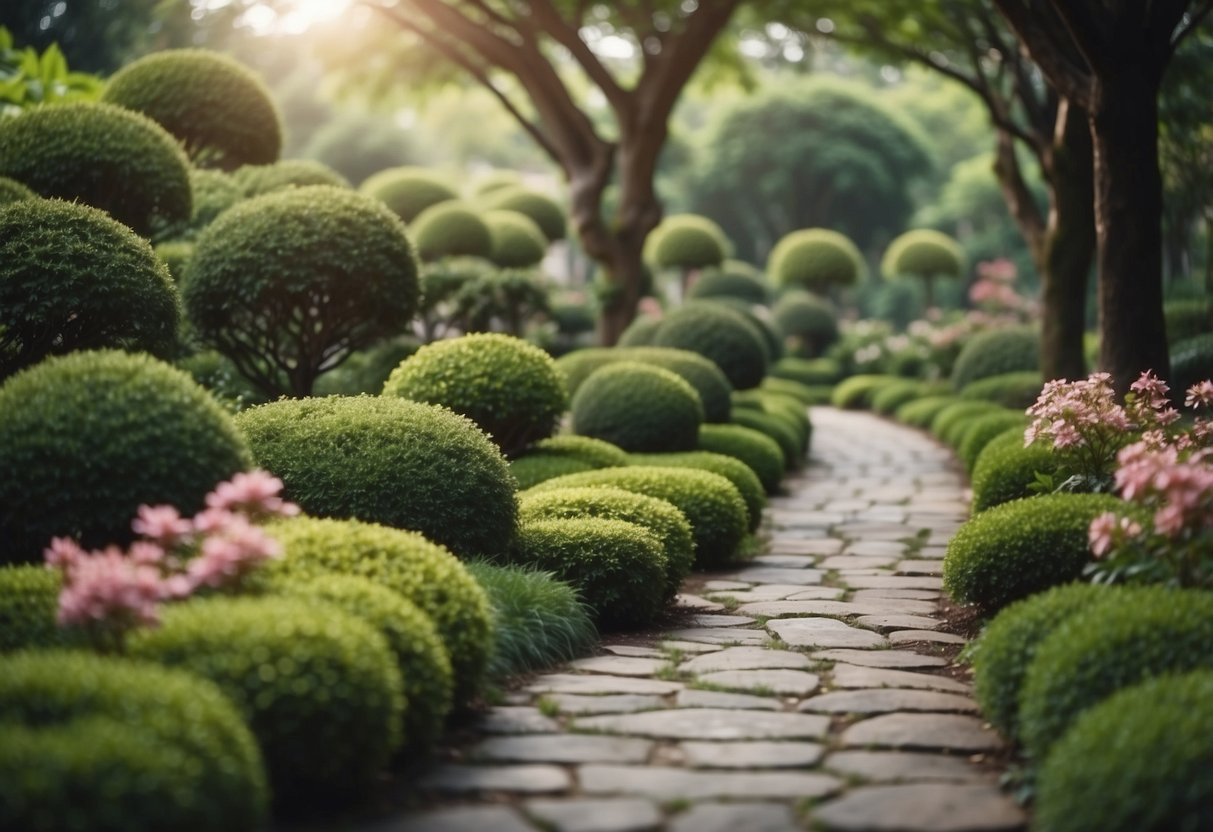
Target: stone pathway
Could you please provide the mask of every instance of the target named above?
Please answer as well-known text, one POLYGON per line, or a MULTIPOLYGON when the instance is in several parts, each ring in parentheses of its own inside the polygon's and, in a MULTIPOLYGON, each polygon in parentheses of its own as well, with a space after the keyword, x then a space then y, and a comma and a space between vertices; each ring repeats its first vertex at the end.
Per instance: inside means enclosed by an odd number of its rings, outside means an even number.
POLYGON ((793 830, 948 832, 1022 829, 1024 814, 997 789, 996 773, 985 757, 1001 743, 980 721, 963 674, 951 673, 947 657, 962 639, 939 630, 940 567, 946 543, 969 511, 952 455, 924 435, 869 415, 815 408, 813 463, 785 483, 786 495, 772 499, 765 516, 768 553, 726 574, 694 576, 683 602, 695 611, 679 629, 603 643, 602 654, 536 677, 483 719, 479 738, 431 770, 416 785, 432 808, 379 822, 366 832, 643 832, 786 832, 793 830))

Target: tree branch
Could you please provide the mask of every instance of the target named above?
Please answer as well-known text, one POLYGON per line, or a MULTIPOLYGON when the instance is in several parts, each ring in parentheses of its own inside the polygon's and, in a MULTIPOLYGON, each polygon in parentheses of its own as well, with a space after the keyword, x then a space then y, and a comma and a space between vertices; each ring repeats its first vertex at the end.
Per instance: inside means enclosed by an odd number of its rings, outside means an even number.
MULTIPOLYGON (((999 11, 1044 74, 1061 95, 1074 101, 1085 109, 1090 109, 1092 102, 1092 79, 1089 67, 1080 66, 1074 61, 1067 44, 1059 41, 1038 19, 1033 9, 1046 7, 1034 6, 1030 8, 1023 0, 993 0, 999 11)), ((1073 43, 1067 43, 1072 48, 1077 48, 1073 43)))
MULTIPOLYGON (((617 113, 630 109, 633 103, 632 98, 619 84, 580 36, 578 27, 568 25, 549 0, 531 0, 530 7, 533 16, 545 32, 567 49, 593 83, 601 90, 611 106, 617 113)), ((576 20, 581 21, 582 17, 578 15, 576 20)))

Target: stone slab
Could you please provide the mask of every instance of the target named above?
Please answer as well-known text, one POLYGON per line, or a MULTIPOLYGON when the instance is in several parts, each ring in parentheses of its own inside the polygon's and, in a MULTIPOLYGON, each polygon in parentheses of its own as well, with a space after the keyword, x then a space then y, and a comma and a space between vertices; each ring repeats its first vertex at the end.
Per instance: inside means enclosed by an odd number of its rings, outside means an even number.
POLYGON ((897 563, 895 571, 898 575, 942 575, 942 562, 937 559, 906 559, 897 563))
POLYGON ((549 765, 510 765, 506 766, 445 764, 432 769, 418 780, 417 784, 420 789, 463 794, 496 791, 532 794, 563 792, 571 787, 571 780, 567 771, 561 767, 549 765))
POLYGON ((854 591, 851 595, 851 600, 857 602, 862 601, 885 600, 912 600, 933 601, 941 598, 941 592, 936 590, 910 589, 865 589, 854 591))
POLYGON ((595 656, 574 661, 569 664, 572 669, 594 673, 642 677, 652 676, 668 664, 667 660, 663 658, 622 656, 595 656))
POLYGON ((811 656, 814 661, 830 661, 876 668, 897 669, 938 667, 947 666, 948 660, 942 657, 929 656, 905 650, 860 650, 834 649, 814 652, 811 656))
POLYGON ((999 749, 1002 744, 998 737, 975 717, 961 715, 896 713, 873 717, 854 724, 843 731, 841 741, 844 747, 900 748, 904 749, 964 752, 982 752, 999 749))
POLYGON ((753 769, 776 768, 802 768, 814 765, 821 759, 825 747, 819 743, 802 742, 751 741, 718 743, 694 741, 688 741, 680 744, 687 766, 697 768, 753 769))
POLYGON ((732 628, 750 626, 754 623, 753 617, 725 614, 711 614, 705 613, 687 617, 683 620, 685 624, 691 627, 702 628, 728 627, 732 628))
POLYGON ((727 670, 744 670, 781 668, 790 669, 808 669, 811 663, 803 653, 757 647, 732 647, 714 653, 698 656, 682 663, 678 668, 679 672, 694 673, 703 673, 727 670))
POLYGON ((884 615, 870 615, 860 616, 855 622, 861 626, 867 627, 886 633, 894 630, 905 629, 933 630, 942 625, 941 621, 925 616, 902 614, 888 614, 884 615))
POLYGON ((820 679, 818 675, 800 670, 786 669, 756 669, 754 670, 726 670, 703 674, 698 677, 699 682, 728 689, 802 697, 812 694, 820 686, 820 679))
POLYGON ((750 564, 770 567, 793 568, 805 568, 812 567, 816 564, 817 556, 779 553, 777 554, 766 554, 755 557, 749 561, 750 564))
POLYGON ((631 713, 646 710, 658 709, 664 707, 663 697, 653 695, 625 694, 591 695, 565 694, 545 694, 543 698, 551 702, 562 714, 579 715, 590 715, 612 713, 631 713))
POLYGON ((489 738, 478 743, 469 752, 472 759, 499 762, 555 763, 644 763, 653 747, 652 741, 622 737, 570 734, 547 734, 489 738))
POLYGON ((971 690, 968 685, 946 676, 927 673, 918 673, 902 670, 865 667, 845 664, 835 666, 830 685, 835 688, 901 688, 935 690, 956 693, 967 694, 971 690))
POLYGON ((714 612, 721 611, 725 608, 718 603, 696 595, 688 594, 677 594, 673 600, 674 606, 678 608, 695 610, 703 612, 714 612))
POLYGON ((973 713, 977 711, 976 703, 969 697, 934 691, 887 688, 836 691, 812 697, 799 705, 798 710, 805 712, 873 714, 903 711, 920 712, 950 712, 973 713))
POLYGON ((720 645, 703 642, 698 642, 682 640, 664 640, 660 642, 661 649, 667 652, 676 652, 686 654, 700 654, 714 652, 724 648, 720 645))
POLYGON ((732 580, 711 580, 704 583, 703 587, 706 594, 712 594, 737 590, 746 590, 751 588, 751 584, 745 582, 732 580))
POLYGON ((676 692, 684 687, 683 683, 661 680, 593 674, 547 674, 539 677, 524 689, 534 693, 612 694, 619 693, 665 695, 676 692))
POLYGON ((511 808, 503 806, 457 806, 410 815, 401 820, 394 820, 366 828, 364 832, 467 832, 471 830, 492 830, 496 832, 535 832, 535 828, 526 822, 511 808))
POLYGON ((767 643, 768 637, 762 629, 718 628, 700 628, 687 628, 669 631, 664 634, 664 638, 676 640, 698 642, 721 645, 740 645, 761 646, 767 643))
POLYGON ((771 621, 766 626, 781 639, 791 646, 827 648, 837 647, 854 648, 871 648, 884 647, 889 644, 884 637, 870 630, 852 627, 838 620, 827 618, 794 618, 771 621))
POLYGON ((795 595, 787 600, 744 604, 738 608, 738 612, 748 615, 772 618, 777 617, 816 615, 844 617, 849 616, 903 614, 921 614, 934 612, 937 606, 932 602, 905 600, 893 600, 856 602, 821 600, 798 600, 795 595))
POLYGON ((829 538, 815 539, 806 539, 776 536, 771 539, 768 548, 771 553, 798 554, 820 556, 829 556, 841 552, 843 545, 843 541, 829 538))
POLYGON ((808 585, 819 584, 824 576, 824 572, 819 569, 771 567, 755 566, 722 576, 725 579, 741 580, 753 583, 778 584, 791 584, 808 585))
POLYGON ((871 557, 890 557, 895 559, 906 551, 907 544, 895 541, 879 540, 857 540, 848 544, 845 550, 848 555, 871 557))
POLYGON ((805 714, 713 708, 686 708, 672 710, 650 711, 628 715, 608 715, 576 719, 575 729, 662 739, 716 740, 815 739, 822 737, 828 729, 829 721, 826 717, 805 714))
POLYGON ((837 792, 843 784, 836 778, 818 773, 697 771, 668 767, 641 766, 588 765, 580 768, 579 777, 583 791, 589 794, 624 794, 641 795, 664 801, 683 799, 754 798, 810 799, 837 792))
POLYGON ((831 587, 808 587, 784 584, 765 584, 754 586, 744 591, 736 590, 713 592, 712 597, 720 598, 725 597, 734 599, 739 603, 746 603, 783 600, 795 594, 806 600, 835 600, 840 598, 846 593, 842 589, 831 587))
POLYGON ((674 701, 678 708, 716 708, 744 710, 781 710, 781 704, 772 698, 753 695, 691 689, 689 688, 678 693, 674 701))
POLYGON ((900 630, 891 632, 887 636, 891 644, 897 645, 921 642, 948 644, 965 644, 966 640, 961 636, 951 633, 920 630, 900 630))
POLYGON ((820 564, 820 568, 827 570, 877 569, 892 566, 897 560, 897 555, 878 556, 838 555, 823 560, 820 564))
POLYGON ((667 827, 668 832, 798 832, 802 829, 789 806, 777 803, 699 803, 672 819, 667 827))
POLYGON ((816 807, 813 813, 814 820, 830 832, 1004 832, 1021 829, 1027 821, 1024 812, 994 786, 981 784, 922 783, 910 785, 874 786, 857 788, 839 798, 816 807))
POLYGON ((874 782, 965 781, 988 780, 989 776, 962 757, 944 754, 902 751, 876 751, 856 750, 834 752, 827 757, 823 764, 823 768, 833 772, 874 782))
POLYGON ((937 590, 942 589, 942 579, 934 576, 853 576, 845 582, 853 589, 885 588, 894 589, 924 589, 937 590))
POLYGON ((559 730, 559 723, 540 712, 537 708, 524 706, 500 706, 493 708, 477 722, 477 729, 490 734, 519 734, 550 733, 559 730))
MULTIPOLYGON (((635 798, 597 799, 579 799, 564 800, 541 799, 525 801, 524 806, 527 813, 543 824, 544 828, 558 832, 647 832, 658 829, 662 822, 661 812, 652 801, 635 798)), ((469 827, 467 831, 497 832, 490 827, 469 827)))

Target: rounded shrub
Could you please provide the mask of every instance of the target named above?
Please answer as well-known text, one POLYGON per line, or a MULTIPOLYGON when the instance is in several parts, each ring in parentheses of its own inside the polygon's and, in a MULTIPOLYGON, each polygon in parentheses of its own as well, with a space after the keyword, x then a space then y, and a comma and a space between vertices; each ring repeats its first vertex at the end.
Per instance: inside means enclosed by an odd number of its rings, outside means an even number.
POLYGON ((131 655, 187 670, 216 684, 242 712, 263 753, 275 801, 285 807, 296 801, 340 800, 364 790, 391 757, 400 742, 405 703, 400 673, 385 638, 369 625, 331 604, 290 598, 239 598, 213 597, 171 606, 165 611, 161 628, 136 632, 127 645, 131 655))
POLYGON ((705 270, 688 289, 687 297, 691 299, 727 298, 738 299, 750 304, 765 305, 769 303, 772 290, 761 271, 748 263, 737 260, 726 259, 718 267, 705 270))
POLYGON ((716 425, 704 424, 700 429, 697 449, 730 456, 743 462, 756 474, 766 493, 773 494, 777 492, 786 470, 783 451, 777 442, 762 432, 734 424, 716 425))
POLYGON ((492 189, 483 195, 481 202, 488 210, 508 210, 522 214, 532 220, 540 229, 549 242, 563 239, 566 235, 566 219, 564 210, 557 201, 541 193, 521 186, 492 189))
POLYGON ((665 500, 680 510, 691 524, 695 545, 697 567, 708 568, 726 563, 734 557, 747 532, 748 516, 745 504, 736 488, 724 477, 701 469, 638 467, 610 468, 568 475, 548 480, 529 490, 528 494, 567 488, 618 488, 665 500))
POLYGON ((60 829, 159 830, 167 827, 194 830, 232 829, 250 832, 264 828, 268 800, 262 755, 239 710, 215 684, 194 675, 148 663, 78 652, 30 651, 0 658, 0 724, 6 725, 0 769, 0 819, 6 829, 60 829), (101 719, 117 727, 100 731, 86 726, 101 719), (18 741, 14 725, 29 733, 18 741))
POLYGON ((1176 391, 1185 391, 1194 384, 1213 377, 1213 331, 1175 343, 1171 348, 1171 388, 1176 391))
POLYGON ((50 570, 41 565, 0 566, 0 654, 26 649, 41 649, 54 647, 83 645, 81 630, 60 627, 56 620, 57 604, 62 582, 60 573, 56 570, 50 570))
POLYGON ((6 176, 0 176, 0 207, 15 202, 38 199, 38 194, 19 182, 6 176))
POLYGON ((512 561, 549 571, 557 578, 572 585, 590 608, 596 624, 603 629, 622 629, 639 627, 651 622, 662 609, 667 578, 666 556, 659 540, 644 527, 628 522, 592 517, 585 518, 537 520, 523 523, 509 556, 512 561))
POLYGON ((1007 502, 1030 496, 1038 474, 1052 476, 1058 472, 1058 460, 1046 443, 1038 442, 1025 447, 1022 428, 1014 427, 990 440, 978 455, 971 471, 973 513, 978 513, 1007 502))
POLYGON ((1023 416, 1018 412, 1009 410, 991 402, 983 401, 958 401, 939 411, 931 422, 929 431, 944 443, 954 448, 959 444, 960 438, 975 419, 992 414, 1010 414, 1023 416))
POLYGON ((175 345, 181 305, 170 275, 148 243, 98 209, 56 200, 36 200, 0 208, 0 379, 52 355, 87 349, 112 348, 167 354, 175 345))
POLYGON ((727 237, 716 223, 706 217, 690 214, 667 216, 652 233, 651 254, 652 261, 661 268, 698 269, 721 265, 727 254, 727 237))
POLYGON ((43 197, 56 197, 100 208, 144 238, 163 227, 190 219, 191 197, 187 158, 172 136, 147 117, 110 104, 75 102, 48 107, 32 108, 15 117, 0 121, 0 175, 16 180, 43 197))
POLYGON ((191 168, 189 172, 189 181, 193 197, 191 214, 188 219, 173 225, 165 232, 165 237, 175 240, 192 240, 224 211, 245 198, 241 187, 230 173, 217 170, 191 168))
POLYGON ((1030 327, 1016 327, 1014 328, 989 330, 973 336, 962 348, 953 367, 951 378, 953 388, 960 391, 975 381, 1018 371, 1039 371, 1039 334, 1030 327))
POLYGON ((617 342, 617 347, 628 348, 653 345, 652 344, 664 320, 644 313, 636 316, 628 325, 621 334, 617 342))
POLYGON ((958 401, 954 395, 933 395, 909 401, 898 407, 893 413, 896 420, 915 427, 928 428, 936 416, 943 410, 958 401))
POLYGON ((785 351, 784 336, 772 319, 770 311, 764 307, 726 298, 717 298, 704 301, 706 303, 714 303, 725 306, 737 312, 759 336, 764 345, 767 359, 767 366, 783 357, 785 351))
POLYGON ((587 488, 583 487, 527 494, 520 501, 520 517, 524 525, 537 520, 568 519, 595 517, 632 523, 647 529, 661 543, 666 562, 665 583, 665 599, 671 599, 677 593, 684 578, 691 572, 694 562, 694 541, 690 524, 682 512, 666 500, 615 488, 587 488))
POLYGON ((620 360, 634 361, 671 371, 682 378, 693 387, 698 394, 704 410, 704 421, 718 423, 727 422, 730 416, 732 386, 718 365, 698 353, 687 350, 664 347, 616 347, 611 351, 620 360))
POLYGON ((780 448, 783 455, 786 470, 800 467, 803 460, 804 446, 804 438, 796 429, 785 420, 776 415, 767 412, 759 406, 758 408, 742 407, 735 407, 732 418, 732 423, 762 433, 776 442, 780 448))
POLYGON ((263 165, 244 165, 231 174, 232 180, 240 190, 244 198, 250 198, 291 188, 322 186, 349 189, 351 184, 340 174, 323 163, 308 159, 289 159, 263 165))
POLYGON ((416 245, 418 254, 423 261, 433 261, 444 257, 469 256, 489 258, 492 252, 492 239, 489 227, 477 212, 462 202, 449 201, 436 204, 422 211, 409 225, 410 234, 416 245))
POLYGON ((818 387, 834 384, 842 374, 842 369, 833 358, 804 359, 795 357, 785 357, 771 365, 769 375, 775 377, 788 379, 812 387, 818 387))
POLYGON ((591 373, 617 360, 617 348, 589 347, 570 352, 555 359, 557 369, 564 375, 570 396, 575 395, 579 387, 591 373))
POLYGON ((958 394, 961 399, 991 401, 1007 408, 1023 410, 1035 403, 1043 386, 1043 379, 1038 371, 1026 370, 986 377, 965 386, 958 394))
POLYGON ((1027 429, 1027 418, 1020 412, 1008 410, 1004 412, 995 411, 984 415, 978 415, 969 422, 959 435, 959 440, 955 445, 958 457, 964 465, 967 472, 972 473, 975 463, 981 452, 991 440, 1013 428, 1027 429))
POLYGON ((750 531, 756 531, 761 522, 763 510, 767 502, 763 485, 754 472, 748 465, 731 456, 701 450, 687 452, 631 454, 631 464, 644 466, 690 468, 708 471, 725 477, 736 487, 747 507, 750 531))
POLYGON ((867 409, 871 407, 871 401, 873 396, 888 385, 902 382, 899 377, 889 375, 871 374, 861 374, 852 376, 838 383, 835 387, 831 397, 831 404, 836 407, 844 409, 867 409))
POLYGON ((773 321, 784 336, 791 352, 795 355, 811 358, 821 355, 826 348, 839 339, 838 319, 830 305, 823 300, 805 291, 791 291, 783 294, 771 310, 773 321))
POLYGON ((550 455, 542 453, 531 454, 527 453, 509 461, 510 470, 517 481, 520 490, 528 489, 544 481, 569 474, 594 470, 599 467, 577 457, 561 455, 550 455))
POLYGON ((758 429, 767 431, 769 427, 776 432, 771 433, 781 445, 793 453, 794 464, 798 464, 808 449, 812 428, 807 416, 807 408, 801 400, 790 396, 759 389, 734 393, 735 415, 734 422, 745 424, 748 417, 752 422, 755 417, 766 417, 762 421, 754 423, 759 425, 758 429))
POLYGON ((825 228, 813 228, 794 231, 782 238, 770 252, 767 269, 776 286, 797 287, 821 293, 835 286, 848 286, 860 282, 866 271, 863 258, 856 246, 843 234, 825 228))
POLYGON ((983 512, 964 524, 949 543, 943 564, 943 587, 956 602, 975 605, 994 612, 1012 602, 1079 577, 1089 559, 1088 526, 1097 515, 1125 506, 1122 501, 1109 495, 1057 493, 1013 501, 983 512))
POLYGON ((515 483, 497 446, 469 420, 441 407, 396 398, 360 396, 278 401, 241 412, 236 423, 248 439, 256 463, 284 480, 286 495, 313 516, 356 519, 418 531, 463 557, 493 556, 509 543, 516 525, 515 483))
POLYGON ((576 433, 608 441, 627 451, 689 450, 696 446, 699 427, 703 420, 703 408, 696 390, 679 376, 668 370, 634 361, 619 361, 596 371, 579 387, 571 402, 572 426, 576 433))
POLYGON ((278 580, 324 578, 333 573, 365 577, 397 593, 420 609, 432 621, 448 653, 454 677, 454 702, 459 707, 476 694, 483 680, 492 641, 491 613, 485 594, 466 569, 448 550, 423 538, 420 534, 354 521, 297 518, 273 524, 268 530, 283 546, 284 558, 270 564, 265 571, 270 586, 278 580))
POLYGON ((590 437, 570 435, 560 435, 536 442, 510 462, 511 471, 517 480, 520 489, 527 489, 545 480, 566 474, 608 467, 624 466, 629 464, 629 455, 619 447, 608 442, 590 437))
POLYGON ((919 229, 906 232, 893 240, 889 245, 882 259, 881 270, 886 277, 914 276, 922 278, 943 277, 957 278, 962 275, 965 267, 963 250, 953 238, 940 232, 928 229, 919 229))
POLYGON ((1063 620, 1041 644, 1025 678, 1020 697, 1021 736, 1026 753, 1039 764, 1047 759, 1049 750, 1082 713, 1118 691, 1154 677, 1200 669, 1213 669, 1213 593, 1201 590, 1180 590, 1157 587, 1124 587, 1124 594, 1093 604, 1063 620))
POLYGON ((741 313, 715 302, 698 301, 688 303, 670 313, 663 321, 653 342, 654 346, 679 348, 698 353, 717 364, 735 389, 744 389, 757 386, 765 376, 768 363, 768 351, 760 333, 756 331, 741 313))
POLYGON ((201 235, 187 269, 183 291, 186 310, 198 340, 226 355, 268 394, 310 395, 316 377, 356 349, 403 330, 417 309, 419 289, 417 264, 403 225, 382 206, 348 189, 319 186, 287 189, 245 201, 224 212, 201 235))
POLYGON ((208 393, 183 372, 147 356, 111 351, 88 351, 48 359, 11 377, 0 388, 0 471, 7 472, 0 479, 0 559, 11 562, 41 562, 43 549, 55 535, 73 537, 88 549, 131 540, 130 522, 140 504, 172 504, 186 516, 202 508, 205 495, 219 482, 250 466, 249 452, 228 415, 208 393))
POLYGON ((807 407, 818 402, 815 389, 801 383, 785 379, 768 376, 757 389, 758 393, 775 395, 785 399, 791 399, 799 405, 807 407))
POLYGON ((198 49, 174 49, 154 52, 126 65, 111 77, 102 96, 102 100, 144 114, 158 123, 179 140, 192 160, 201 167, 233 168, 243 164, 267 164, 278 159, 282 143, 281 119, 266 87, 250 70, 235 60, 219 53, 198 49))
POLYGON ((424 346, 395 369, 384 385, 383 394, 446 407, 471 419, 495 441, 507 456, 513 456, 532 443, 551 436, 566 409, 568 400, 564 379, 547 353, 521 339, 499 333, 480 333, 431 343, 424 346))
POLYGON ((872 393, 869 399, 869 404, 872 411, 880 414, 889 415, 893 413, 906 403, 918 400, 925 397, 931 388, 927 383, 915 380, 903 380, 896 382, 891 382, 872 393))
POLYGON ((186 265, 193 254, 194 246, 192 242, 184 240, 172 240, 156 245, 153 250, 157 258, 166 268, 175 286, 179 284, 183 277, 186 265))
POLYGON ((458 199, 458 193, 444 179, 425 169, 407 166, 386 169, 373 174, 364 181, 360 187, 362 193, 380 200, 406 223, 411 223, 426 209, 437 204, 458 199))
POLYGON ((482 218, 488 227, 492 242, 489 258, 495 265, 505 268, 528 268, 536 266, 545 258, 548 242, 541 229, 527 216, 515 211, 505 210, 491 210, 485 212, 482 218))
POLYGON ((1213 746, 1207 741, 1213 730, 1213 669, 1164 676, 1121 690, 1085 712, 1056 744, 1039 774, 1033 826, 1043 832, 1136 832, 1140 830, 1183 830, 1189 832, 1206 829, 1213 823, 1213 746))

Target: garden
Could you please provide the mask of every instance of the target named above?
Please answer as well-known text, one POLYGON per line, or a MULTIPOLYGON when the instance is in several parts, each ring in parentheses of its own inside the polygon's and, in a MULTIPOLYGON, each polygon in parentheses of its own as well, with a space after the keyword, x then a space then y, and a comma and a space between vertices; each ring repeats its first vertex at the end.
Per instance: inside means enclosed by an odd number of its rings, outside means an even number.
POLYGON ((1093 2, 663 2, 181 2, 74 0, 0 12, 0 825, 32 832, 298 829, 690 829, 1170 831, 1213 827, 1213 272, 1213 2, 1179 2, 1130 13, 1093 2), (871 725, 901 716, 930 730, 889 740, 871 725))

